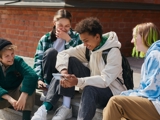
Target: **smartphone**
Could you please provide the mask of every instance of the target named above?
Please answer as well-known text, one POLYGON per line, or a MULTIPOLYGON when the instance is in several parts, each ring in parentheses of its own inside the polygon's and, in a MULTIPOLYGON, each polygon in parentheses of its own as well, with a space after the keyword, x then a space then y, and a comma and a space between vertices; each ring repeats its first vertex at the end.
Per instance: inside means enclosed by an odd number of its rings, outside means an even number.
POLYGON ((52 73, 53 77, 58 80, 61 80, 63 77, 63 75, 59 73, 52 73))

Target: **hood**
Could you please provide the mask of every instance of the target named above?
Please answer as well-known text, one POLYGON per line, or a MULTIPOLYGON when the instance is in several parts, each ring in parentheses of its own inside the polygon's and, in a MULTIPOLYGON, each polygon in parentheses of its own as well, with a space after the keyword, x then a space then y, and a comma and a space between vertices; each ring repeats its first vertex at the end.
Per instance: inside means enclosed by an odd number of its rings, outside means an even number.
POLYGON ((157 41, 151 45, 146 54, 147 57, 151 51, 156 50, 160 51, 160 40, 157 41))
POLYGON ((108 38, 105 44, 99 49, 93 52, 99 52, 110 48, 115 47, 121 48, 121 44, 118 40, 117 34, 116 33, 111 31, 112 32, 110 32, 103 34, 102 38, 104 36, 106 36, 108 38))

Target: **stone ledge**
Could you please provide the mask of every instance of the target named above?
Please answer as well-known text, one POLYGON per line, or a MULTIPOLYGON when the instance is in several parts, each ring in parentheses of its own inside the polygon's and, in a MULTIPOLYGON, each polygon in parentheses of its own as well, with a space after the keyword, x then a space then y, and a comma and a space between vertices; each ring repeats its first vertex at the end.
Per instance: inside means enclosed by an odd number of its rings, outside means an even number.
MULTIPOLYGON (((130 62, 131 67, 133 70, 133 74, 134 88, 138 88, 139 86, 140 78, 141 66, 144 60, 145 59, 139 58, 127 57, 129 64, 130 62)), ((26 63, 32 67, 33 67, 34 61, 34 59, 32 58, 20 56, 21 57, 23 58, 26 63)), ((76 87, 77 92, 78 90, 80 89, 76 87)))
POLYGON ((12 6, 25 7, 64 7, 65 6, 65 2, 18 2, 10 4, 9 3, 5 5, 8 6, 12 6))
POLYGON ((0 1, 0 6, 3 6, 8 3, 14 2, 16 0, 12 0, 10 1, 0 1))

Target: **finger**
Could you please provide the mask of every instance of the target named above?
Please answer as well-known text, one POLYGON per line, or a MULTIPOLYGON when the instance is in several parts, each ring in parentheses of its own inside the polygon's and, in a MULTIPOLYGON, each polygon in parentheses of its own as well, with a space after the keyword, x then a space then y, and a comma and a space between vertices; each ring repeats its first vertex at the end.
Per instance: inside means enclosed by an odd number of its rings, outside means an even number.
POLYGON ((73 73, 71 76, 71 77, 75 78, 76 77, 73 73))
POLYGON ((20 109, 21 110, 23 110, 24 106, 22 105, 20 109))
POLYGON ((12 105, 15 110, 17 109, 17 106, 16 105, 12 105))
POLYGON ((43 83, 43 87, 46 87, 46 85, 47 84, 43 83))
POLYGON ((60 85, 64 84, 63 83, 63 80, 60 80, 60 85))
POLYGON ((40 84, 39 83, 38 88, 42 88, 42 84, 40 84))

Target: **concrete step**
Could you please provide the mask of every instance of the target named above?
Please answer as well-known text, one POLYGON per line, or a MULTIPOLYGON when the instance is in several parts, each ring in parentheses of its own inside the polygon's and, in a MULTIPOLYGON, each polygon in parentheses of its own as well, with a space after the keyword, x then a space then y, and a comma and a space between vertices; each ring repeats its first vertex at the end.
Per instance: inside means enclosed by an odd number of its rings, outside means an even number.
MULTIPOLYGON (((22 112, 13 110, 14 109, 9 108, 5 108, 5 109, 0 110, 0 120, 21 120, 22 118, 22 112)), ((47 115, 47 120, 51 120, 54 114, 54 111, 49 111, 47 115)), ((36 110, 37 112, 37 110, 39 106, 34 106, 34 111, 33 109, 32 116, 36 110)), ((73 117, 69 119, 66 120, 75 120, 77 119, 73 117)))
MULTIPOLYGON (((75 95, 71 102, 72 110, 73 117, 77 118, 79 106, 81 97, 81 93, 80 93, 77 91, 75 91, 75 95)), ((102 120, 102 109, 96 109, 96 112, 94 117, 93 120, 102 120)), ((42 92, 39 90, 37 90, 36 95, 36 100, 35 105, 39 106, 42 105, 42 101, 40 101, 40 97, 42 92)), ((54 108, 53 111, 54 111, 59 107, 62 105, 62 99, 60 99, 57 104, 54 108)))
MULTIPOLYGON (((5 108, 5 109, 0 110, 0 119, 5 120, 21 120, 22 114, 22 112, 13 110, 14 109, 9 108, 5 108)), ((76 120, 78 112, 79 106, 81 95, 81 93, 77 92, 75 92, 75 94, 74 98, 73 98, 71 103, 72 109, 73 118, 67 120, 76 120)), ((32 116, 34 113, 34 111, 35 113, 41 104, 42 106, 42 101, 40 101, 40 97, 42 92, 39 90, 37 90, 36 93, 36 99, 34 109, 32 112, 32 116)), ((54 109, 48 112, 47 116, 47 120, 51 120, 53 116, 56 109, 62 105, 62 99, 60 99, 57 104, 54 108, 54 109)), ((102 120, 102 109, 97 109, 96 112, 95 116, 94 116, 93 120, 102 120)))
MULTIPOLYGON (((139 85, 140 75, 140 69, 143 62, 143 59, 140 59, 129 57, 128 60, 131 66, 131 67, 134 71, 133 76, 135 87, 136 89, 139 85)), ((7 108, 6 109, 0 110, 0 120, 2 119, 3 120, 21 120, 22 114, 22 113, 18 111, 14 111, 13 109, 7 108)), ((79 104, 81 96, 82 95, 78 92, 76 92, 75 95, 75 97, 73 98, 71 103, 72 107, 73 114, 73 118, 69 120, 76 120, 77 114, 78 114, 79 104)), ((44 102, 40 101, 40 98, 42 91, 38 90, 36 92, 36 98, 34 110, 32 114, 34 114, 35 111, 37 111, 38 107, 42 105, 42 103, 44 102)), ((62 99, 60 99, 57 104, 57 106, 55 106, 53 111, 49 111, 48 113, 47 120, 51 120, 51 119, 53 116, 54 112, 58 107, 62 105, 62 99)), ((93 120, 102 120, 102 109, 96 109, 96 112, 94 117, 93 120)), ((33 64, 33 58, 23 57, 27 64, 28 63, 32 68, 33 64)), ((122 120, 124 120, 123 118, 122 120)))

